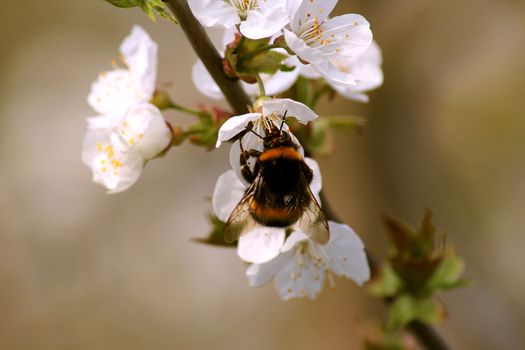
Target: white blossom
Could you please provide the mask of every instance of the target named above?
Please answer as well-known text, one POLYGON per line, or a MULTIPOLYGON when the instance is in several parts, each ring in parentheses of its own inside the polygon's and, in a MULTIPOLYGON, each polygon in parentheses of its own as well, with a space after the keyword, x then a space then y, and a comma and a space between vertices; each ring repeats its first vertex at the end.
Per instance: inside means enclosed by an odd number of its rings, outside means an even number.
POLYGON ((118 125, 116 129, 116 133, 119 137, 114 141, 119 143, 126 149, 128 153, 137 152, 146 160, 151 159, 159 155, 171 143, 172 134, 159 109, 155 106, 149 103, 142 103, 131 107, 123 120, 118 125))
POLYGON ((112 70, 101 73, 96 81, 92 84, 88 99, 90 106, 102 116, 113 118, 117 120, 122 117, 132 105, 143 102, 148 102, 154 93, 157 71, 157 45, 140 26, 135 25, 132 30, 131 34, 125 38, 120 47, 120 58, 125 67, 112 70))
POLYGON ((112 193, 119 192, 127 189, 137 181, 147 160, 151 159, 159 155, 170 145, 172 134, 159 109, 149 102, 155 89, 157 62, 157 46, 140 26, 134 26, 131 33, 122 43, 120 47, 121 59, 127 67, 119 68, 101 74, 93 84, 87 102, 101 115, 87 119, 88 126, 83 145, 82 160, 93 171, 93 181, 102 185, 112 193))
MULTIPOLYGON (((262 101, 260 110, 242 115, 230 118, 223 124, 219 130, 216 147, 218 148, 223 142, 232 138, 245 129, 249 122, 254 122, 254 128, 252 129, 261 135, 268 126, 268 122, 280 126, 282 120, 282 116, 286 113, 286 117, 292 117, 304 125, 318 117, 317 114, 305 105, 290 99, 267 99, 262 101)), ((262 142, 253 142, 254 145, 262 142)))
MULTIPOLYGON (((259 225, 247 234, 241 236, 238 242, 237 252, 240 258, 247 262, 258 263, 263 263, 269 261, 279 255, 282 247, 285 241, 285 230, 281 228, 270 227, 259 225)), ((232 170, 228 170, 218 178, 214 191, 212 199, 212 205, 214 213, 221 221, 226 222, 233 210, 242 198, 247 187, 245 183, 241 182, 236 172, 232 170)), ((310 184, 310 188, 318 200, 322 185, 321 175, 317 164, 313 159, 305 158, 305 161, 313 172, 313 178, 310 184)))
POLYGON ((273 259, 264 263, 252 264, 246 271, 250 286, 255 287, 265 285, 273 279, 279 296, 285 300, 293 298, 306 296, 313 298, 318 296, 324 284, 325 278, 329 280, 333 287, 334 282, 333 275, 345 277, 353 280, 360 285, 367 281, 370 276, 370 271, 362 242, 352 229, 346 225, 329 221, 330 233, 330 241, 325 245, 320 245, 308 239, 302 231, 295 231, 288 237, 279 254, 273 259))
POLYGON ((124 149, 114 145, 112 139, 115 135, 110 128, 92 127, 88 127, 84 140, 82 154, 82 161, 91 169, 93 174, 92 179, 94 182, 102 185, 107 188, 110 193, 114 193, 124 191, 134 184, 140 176, 144 165, 144 158, 137 153, 126 153, 124 149))
POLYGON ((258 39, 270 37, 281 30, 289 21, 288 13, 286 9, 286 0, 189 0, 188 3, 193 13, 203 26, 210 27, 219 27, 230 28, 240 24, 239 29, 242 34, 247 37, 253 39, 258 39))
POLYGON ((311 64, 314 69, 324 77, 340 84, 355 85, 357 80, 356 76, 339 68, 336 61, 345 58, 352 58, 357 56, 367 49, 372 40, 372 34, 365 18, 356 14, 347 14, 331 18, 327 17, 337 4, 337 0, 308 0, 303 2, 295 1, 289 4, 290 22, 288 26, 283 29, 285 41, 290 49, 302 60, 311 64))
POLYGON ((356 76, 356 84, 351 86, 340 84, 331 80, 327 80, 328 84, 341 95, 349 99, 356 100, 362 102, 368 102, 367 92, 381 86, 383 82, 383 73, 381 67, 382 62, 381 51, 375 40, 366 51, 355 58, 350 58, 342 57, 334 60, 334 64, 342 71, 346 71, 356 76))

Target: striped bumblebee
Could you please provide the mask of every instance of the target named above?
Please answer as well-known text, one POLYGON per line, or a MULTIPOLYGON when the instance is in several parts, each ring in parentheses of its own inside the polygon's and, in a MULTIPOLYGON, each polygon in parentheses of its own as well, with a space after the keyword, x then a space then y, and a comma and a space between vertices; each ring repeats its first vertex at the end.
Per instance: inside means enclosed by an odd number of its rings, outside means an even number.
POLYGON ((320 244, 326 244, 329 240, 329 230, 327 221, 321 209, 310 188, 313 177, 313 171, 306 163, 290 133, 283 129, 286 112, 279 128, 272 122, 266 124, 264 137, 253 131, 250 124, 238 137, 241 151, 240 156, 241 173, 244 179, 250 184, 240 201, 230 215, 226 225, 224 236, 225 241, 230 243, 259 225, 271 227, 284 228, 297 223, 302 231, 311 239, 320 244), (248 132, 252 132, 262 139, 264 148, 260 151, 253 149, 245 150, 242 145, 242 138, 248 132), (252 170, 248 164, 248 160, 253 157, 257 159, 252 170))

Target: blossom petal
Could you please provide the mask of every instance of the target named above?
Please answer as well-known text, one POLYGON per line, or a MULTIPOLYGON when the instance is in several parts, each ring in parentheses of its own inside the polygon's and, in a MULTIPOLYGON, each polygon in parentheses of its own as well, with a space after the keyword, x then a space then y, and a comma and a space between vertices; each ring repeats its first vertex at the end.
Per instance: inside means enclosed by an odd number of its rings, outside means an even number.
POLYGON ((222 125, 218 133, 218 139, 216 145, 217 148, 225 141, 229 140, 238 134, 245 129, 247 124, 251 121, 257 120, 262 115, 259 113, 248 113, 243 115, 231 117, 222 125))
POLYGON ((310 184, 310 188, 316 199, 319 205, 320 203, 321 205, 320 196, 320 192, 322 189, 322 178, 319 166, 317 162, 314 159, 310 158, 305 158, 304 160, 311 170, 312 168, 313 176, 312 180, 310 184))
POLYGON ((88 104, 99 113, 105 115, 110 114, 123 116, 131 105, 142 102, 147 102, 150 98, 147 91, 144 90, 139 76, 132 74, 129 70, 123 69, 118 69, 101 73, 96 81, 92 84, 90 92, 88 96, 88 104))
POLYGON ((244 194, 245 190, 245 186, 240 182, 233 170, 228 170, 219 177, 215 186, 212 198, 212 206, 214 213, 221 221, 226 222, 233 210, 239 202, 244 194))
POLYGON ((277 228, 261 226, 257 226, 255 229, 239 238, 237 251, 238 255, 245 261, 253 263, 264 263, 270 261, 278 255, 285 240, 285 230, 277 228))
POLYGON ((282 266, 275 278, 275 286, 280 297, 284 300, 288 300, 294 298, 307 296, 310 298, 314 298, 318 296, 322 288, 324 280, 324 270, 321 265, 317 264, 309 257, 300 250, 294 250, 292 258, 287 261, 282 266))
POLYGON ((157 156, 166 149, 170 143, 172 138, 172 134, 170 129, 167 125, 159 109, 155 106, 149 103, 141 103, 131 107, 123 120, 119 124, 116 131, 127 147, 135 149, 146 159, 151 159, 157 156))
POLYGON ((286 252, 291 250, 296 247, 297 244, 302 241, 306 241, 308 240, 308 236, 300 230, 295 230, 297 231, 294 231, 287 237, 285 242, 281 250, 282 252, 286 252))
POLYGON ((326 59, 320 62, 314 62, 310 64, 327 80, 329 80, 336 84, 347 86, 355 86, 357 83, 357 78, 355 75, 344 70, 341 70, 328 59, 326 59))
POLYGON ((308 46, 304 40, 298 37, 295 33, 291 31, 284 27, 283 31, 285 40, 288 47, 299 57, 303 60, 311 63, 314 62, 320 62, 323 58, 319 49, 308 46))
POLYGON ((197 60, 197 62, 193 65, 192 70, 192 79, 194 84, 201 93, 207 97, 216 100, 220 100, 224 97, 219 87, 213 79, 205 67, 201 60, 197 60))
POLYGON ((301 123, 305 124, 317 118, 318 116, 315 112, 305 105, 299 102, 297 102, 291 99, 272 99, 264 101, 262 104, 263 110, 263 116, 268 116, 272 114, 282 115, 286 112, 286 117, 293 117, 297 119, 301 123))
POLYGON ((323 247, 328 257, 327 262, 330 269, 337 275, 346 277, 353 280, 360 285, 369 280, 370 276, 370 270, 362 241, 349 226, 329 221, 330 234, 330 240, 328 244, 323 247))
POLYGON ((258 287, 266 284, 270 282, 280 270, 284 264, 293 259, 292 254, 294 252, 289 252, 285 253, 282 253, 273 259, 265 263, 259 264, 253 264, 245 271, 249 281, 249 285, 252 287, 258 287))
POLYGON ((355 86, 347 86, 338 84, 330 80, 326 80, 337 92, 347 98, 363 102, 368 102, 368 96, 364 92, 374 89, 382 85, 383 81, 383 73, 381 67, 381 51, 376 42, 373 42, 368 49, 360 55, 353 59, 341 57, 333 63, 341 69, 345 69, 355 75, 357 80, 355 86))
POLYGON ((337 4, 338 0, 306 0, 301 3, 297 8, 293 16, 293 25, 297 26, 299 22, 303 22, 303 23, 313 17, 317 17, 319 23, 326 19, 332 11, 337 4))
POLYGON ((122 152, 113 145, 111 141, 111 130, 91 128, 86 133, 83 144, 82 156, 82 160, 93 172, 93 181, 102 185, 107 188, 109 193, 114 193, 123 191, 129 188, 137 181, 141 174, 144 165, 144 161, 142 157, 136 153, 127 154, 122 152))
POLYGON ((133 26, 131 34, 125 38, 120 47, 124 62, 128 67, 131 73, 139 77, 145 92, 149 99, 153 95, 157 74, 157 55, 158 47, 156 43, 152 40, 148 34, 142 27, 137 25, 133 26))
POLYGON ((240 18, 235 8, 230 4, 222 0, 188 0, 188 4, 192 12, 202 25, 206 27, 219 27, 230 28, 241 22, 240 18))
POLYGON ((240 23, 240 31, 243 35, 251 39, 259 39, 271 36, 278 32, 288 23, 289 19, 288 14, 285 8, 282 0, 275 1, 269 0, 265 0, 258 8, 248 11, 246 20, 240 23))
POLYGON ((369 22, 362 16, 357 14, 347 14, 334 17, 323 23, 320 27, 322 34, 319 40, 329 43, 320 48, 325 53, 330 52, 336 55, 351 57, 356 57, 365 51, 371 44, 373 36, 371 31, 369 22))
POLYGON ((318 72, 317 72, 313 66, 309 64, 303 64, 301 63, 299 67, 300 71, 300 75, 309 79, 313 79, 313 80, 321 78, 323 76, 318 72))

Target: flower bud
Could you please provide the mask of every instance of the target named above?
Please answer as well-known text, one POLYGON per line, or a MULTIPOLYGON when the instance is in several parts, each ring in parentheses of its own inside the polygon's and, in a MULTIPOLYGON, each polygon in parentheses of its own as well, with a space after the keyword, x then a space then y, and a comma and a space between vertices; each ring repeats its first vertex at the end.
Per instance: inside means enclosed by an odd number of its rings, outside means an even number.
POLYGON ((156 106, 159 110, 163 110, 168 109, 171 105, 172 103, 171 98, 167 92, 158 90, 155 90, 155 91, 150 101, 150 103, 156 106))

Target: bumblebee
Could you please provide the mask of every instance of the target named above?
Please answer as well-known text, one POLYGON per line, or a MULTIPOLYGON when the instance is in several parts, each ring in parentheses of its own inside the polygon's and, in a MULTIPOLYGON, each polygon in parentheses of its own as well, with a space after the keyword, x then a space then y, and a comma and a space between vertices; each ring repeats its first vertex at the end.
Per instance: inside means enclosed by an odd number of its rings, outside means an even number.
POLYGON ((225 228, 224 238, 226 242, 231 243, 258 225, 281 228, 285 228, 298 222, 301 230, 317 243, 324 244, 329 241, 329 230, 327 221, 309 186, 313 178, 313 172, 306 163, 290 133, 282 129, 284 122, 285 114, 279 129, 273 122, 267 129, 264 137, 254 132, 249 125, 238 137, 241 150, 240 158, 241 172, 244 179, 250 184, 240 201, 230 215, 225 228), (244 150, 242 144, 242 136, 251 131, 263 140, 263 152, 254 149, 244 150), (256 159, 253 171, 248 164, 248 160, 253 157, 256 159))

